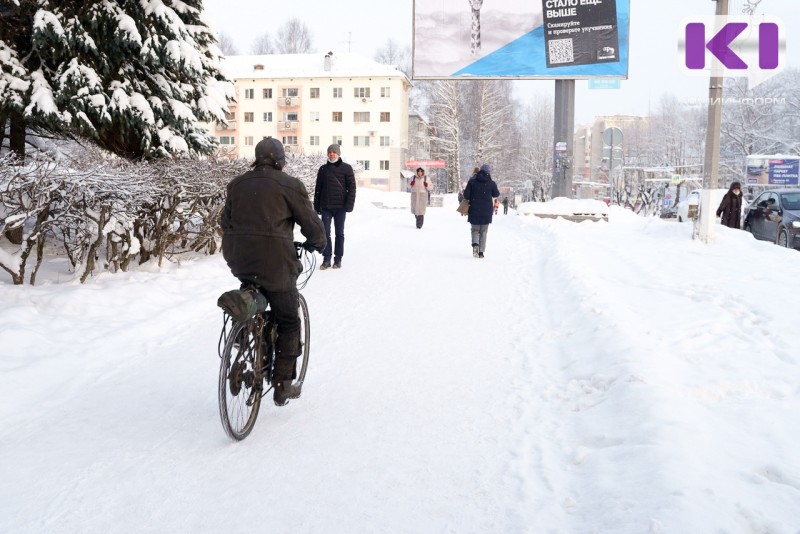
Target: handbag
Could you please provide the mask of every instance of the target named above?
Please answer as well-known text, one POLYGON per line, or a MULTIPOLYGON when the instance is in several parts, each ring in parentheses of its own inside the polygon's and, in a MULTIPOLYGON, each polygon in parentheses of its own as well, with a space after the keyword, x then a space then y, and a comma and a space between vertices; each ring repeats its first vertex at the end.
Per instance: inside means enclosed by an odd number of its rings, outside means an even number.
POLYGON ((465 199, 460 202, 460 203, 457 209, 457 213, 458 212, 463 216, 468 215, 469 209, 469 199, 465 199))

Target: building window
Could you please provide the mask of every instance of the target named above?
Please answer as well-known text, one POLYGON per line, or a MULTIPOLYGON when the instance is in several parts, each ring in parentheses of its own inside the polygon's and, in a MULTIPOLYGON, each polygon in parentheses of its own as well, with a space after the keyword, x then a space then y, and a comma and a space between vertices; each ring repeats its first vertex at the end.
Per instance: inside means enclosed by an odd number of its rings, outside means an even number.
POLYGON ((283 114, 283 121, 296 121, 298 120, 298 116, 297 112, 286 112, 284 113, 283 114))
POLYGON ((219 138, 219 143, 222 145, 231 145, 235 144, 235 138, 232 136, 223 136, 219 138))
POLYGON ((263 121, 266 122, 272 122, 273 118, 272 116, 272 112, 264 112, 263 115, 263 121))
POLYGON ((297 136, 283 136, 282 139, 282 143, 285 145, 296 145, 298 144, 298 140, 297 136))
POLYGON ((262 98, 265 99, 270 99, 273 97, 272 92, 272 88, 264 88, 262 91, 262 98))
POLYGON ((310 136, 309 143, 312 146, 319 146, 320 144, 320 137, 318 136, 310 136))
POLYGON ((332 144, 338 144, 341 148, 342 144, 342 137, 340 136, 333 136, 332 139, 332 144))
POLYGON ((390 137, 388 136, 380 136, 380 146, 390 146, 390 137))
POLYGON ((321 98, 320 97, 320 89, 318 88, 310 88, 310 98, 315 99, 321 98))
POLYGON ((245 112, 244 115, 244 122, 250 122, 250 123, 254 122, 254 113, 252 112, 245 112))
POLYGON ((230 121, 234 121, 236 120, 236 116, 235 112, 229 112, 224 116, 226 116, 226 120, 230 121))
POLYGON ((425 128, 425 124, 420 122, 417 126, 418 134, 424 134, 426 133, 425 128))
POLYGON ((299 92, 298 88, 283 88, 282 91, 282 96, 285 97, 295 97, 299 96, 299 92))
POLYGON ((254 99, 254 89, 252 88, 248 88, 250 89, 245 89, 244 94, 245 92, 245 99, 254 99))
POLYGON ((245 145, 250 146, 254 145, 253 144, 253 137, 251 136, 246 136, 245 139, 245 145))
POLYGON ((354 90, 354 96, 358 98, 369 98, 370 96, 370 88, 368 87, 355 87, 354 90))
POLYGON ((369 145, 369 137, 367 136, 354 136, 354 146, 359 147, 359 146, 364 147, 368 147, 369 145))
POLYGON ((380 115, 380 122, 390 122, 390 112, 381 112, 380 115))
POLYGON ((333 98, 342 98, 343 96, 343 90, 340 86, 339 88, 333 88, 333 98))
POLYGON ((369 160, 357 160, 357 164, 362 165, 364 170, 366 171, 370 170, 370 164, 369 160))
POLYGON ((380 160, 380 170, 389 170, 389 160, 380 160))
POLYGON ((342 122, 343 115, 342 112, 332 112, 332 121, 335 122, 342 122))
POLYGON ((390 87, 381 87, 380 92, 381 99, 382 98, 389 98, 390 96, 390 87))
POLYGON ((354 117, 353 119, 355 123, 371 122, 370 121, 370 113, 368 112, 354 112, 354 117))
POLYGON ((310 121, 313 122, 319 122, 320 120, 320 113, 318 112, 310 112, 310 121))

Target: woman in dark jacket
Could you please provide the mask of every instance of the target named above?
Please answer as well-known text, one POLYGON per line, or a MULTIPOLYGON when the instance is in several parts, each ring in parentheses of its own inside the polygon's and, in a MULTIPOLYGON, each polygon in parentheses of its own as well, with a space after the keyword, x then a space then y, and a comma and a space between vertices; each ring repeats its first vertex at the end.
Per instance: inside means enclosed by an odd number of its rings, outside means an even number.
POLYGON ((736 229, 740 229, 742 200, 741 187, 739 182, 733 182, 730 187, 728 192, 724 196, 715 214, 721 218, 721 224, 736 229))
POLYGON ((464 191, 464 196, 469 202, 468 221, 471 225, 471 238, 473 257, 483 258, 485 250, 488 228, 492 221, 493 207, 493 198, 499 197, 499 191, 496 184, 490 176, 491 168, 490 164, 483 164, 478 171, 469 181, 464 191))

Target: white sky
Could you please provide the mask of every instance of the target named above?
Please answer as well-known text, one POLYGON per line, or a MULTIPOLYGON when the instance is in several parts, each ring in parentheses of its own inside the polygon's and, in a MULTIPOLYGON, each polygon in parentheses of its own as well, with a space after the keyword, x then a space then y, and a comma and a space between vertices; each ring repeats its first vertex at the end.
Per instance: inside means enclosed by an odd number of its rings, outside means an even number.
MULTIPOLYGON (((631 26, 629 80, 623 81, 621 90, 589 90, 587 81, 576 81, 576 123, 591 121, 596 115, 623 114, 646 114, 657 107, 661 94, 668 93, 695 101, 708 97, 708 82, 707 78, 687 76, 681 68, 677 42, 682 29, 681 23, 694 15, 705 16, 714 14, 716 4, 708 0, 630 0, 631 26)), ((302 10, 291 11, 291 3, 281 6, 259 0, 204 0, 209 21, 235 40, 241 53, 247 53, 254 39, 264 33, 267 19, 269 28, 277 28, 289 18, 298 17, 306 23, 314 36, 314 45, 319 52, 335 51, 361 53, 370 57, 390 38, 401 44, 410 46, 412 39, 413 0, 381 2, 379 9, 373 0, 356 0, 341 2, 302 0, 302 10)), ((757 12, 781 18, 787 30, 787 64, 798 68, 800 63, 800 0, 763 0, 757 12)), ((526 81, 518 82, 520 95, 553 95, 553 81, 526 81)), ((743 0, 730 0, 730 14, 740 11, 743 0)), ((465 0, 452 0, 466 4, 465 0)), ((273 36, 276 30, 268 30, 273 36)))
POLYGON ((455 212, 456 199, 450 195, 444 208, 429 208, 422 230, 416 230, 407 193, 381 193, 361 188, 347 223, 343 270, 315 272, 304 290, 311 314, 311 360, 302 398, 280 409, 265 400, 253 433, 242 443, 231 443, 221 429, 217 405, 219 294, 237 286, 220 255, 133 267, 129 273, 98 273, 82 285, 73 281, 63 256, 42 266, 35 286, 11 286, 8 274, 0 273, 0 533, 216 533, 239 529, 294 533, 644 533, 762 532, 796 534, 800 529, 800 331, 797 327, 798 253, 720 226, 711 245, 691 240, 691 224, 640 217, 614 206, 608 223, 581 223, 499 214, 490 227, 485 260, 471 257, 468 222, 455 212))

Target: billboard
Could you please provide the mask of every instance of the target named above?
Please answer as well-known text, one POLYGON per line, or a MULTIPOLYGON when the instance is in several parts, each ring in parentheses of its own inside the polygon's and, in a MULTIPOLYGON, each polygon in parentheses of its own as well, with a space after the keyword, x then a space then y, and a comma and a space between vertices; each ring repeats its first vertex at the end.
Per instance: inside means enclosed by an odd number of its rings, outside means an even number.
POLYGON ((786 185, 795 186, 800 185, 800 157, 795 156, 765 155, 751 155, 746 157, 746 180, 748 184, 767 185, 786 185))
POLYGON ((629 0, 449 0, 415 0, 413 12, 413 56, 412 79, 484 78, 555 79, 587 79, 601 76, 626 79, 628 65, 629 0))

